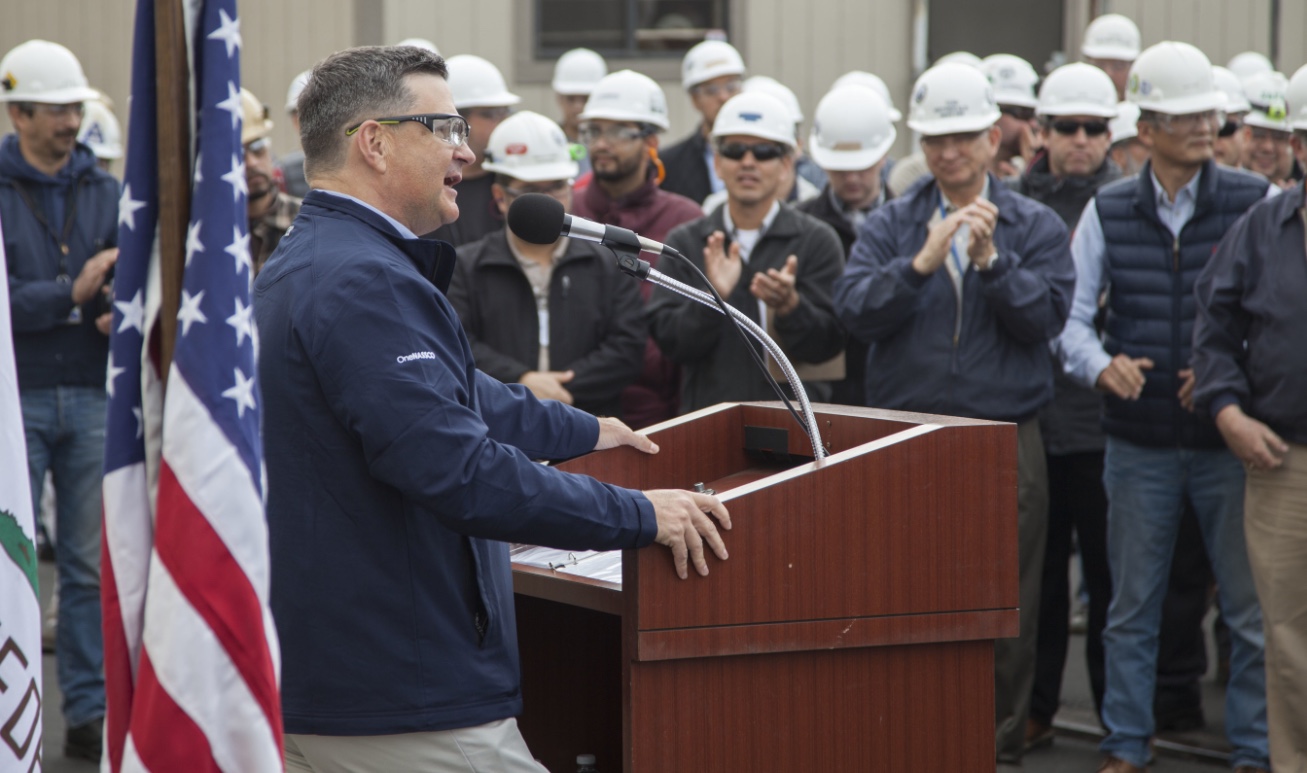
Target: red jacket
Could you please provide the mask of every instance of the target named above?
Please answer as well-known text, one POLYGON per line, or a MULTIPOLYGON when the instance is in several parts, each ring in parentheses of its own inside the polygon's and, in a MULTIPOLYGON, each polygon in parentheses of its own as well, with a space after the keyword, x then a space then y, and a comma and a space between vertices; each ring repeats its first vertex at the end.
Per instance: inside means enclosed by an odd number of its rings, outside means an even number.
MULTIPOLYGON (((664 241, 671 230, 679 225, 702 217, 703 212, 699 205, 687 198, 660 189, 651 173, 645 185, 629 194, 613 200, 594 179, 574 196, 573 214, 594 221, 629 229, 642 236, 658 241, 664 241)), ((641 428, 679 415, 679 397, 680 375, 677 366, 663 356, 651 338, 646 343, 643 368, 640 377, 622 393, 622 413, 631 427, 641 428)), ((642 297, 647 302, 652 286, 646 283, 641 286, 642 297)), ((650 262, 656 265, 656 257, 650 262)))

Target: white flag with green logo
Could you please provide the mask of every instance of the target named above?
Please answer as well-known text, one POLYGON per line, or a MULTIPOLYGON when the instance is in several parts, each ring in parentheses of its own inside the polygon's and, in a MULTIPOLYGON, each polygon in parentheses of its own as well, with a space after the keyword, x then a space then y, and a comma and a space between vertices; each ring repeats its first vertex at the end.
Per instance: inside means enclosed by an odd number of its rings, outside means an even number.
MULTIPOLYGON (((0 281, 0 771, 39 771, 42 740, 42 678, 41 611, 38 592, 34 520, 14 354, 8 284, 0 281)), ((7 276, 2 234, 0 230, 0 274, 7 276)))

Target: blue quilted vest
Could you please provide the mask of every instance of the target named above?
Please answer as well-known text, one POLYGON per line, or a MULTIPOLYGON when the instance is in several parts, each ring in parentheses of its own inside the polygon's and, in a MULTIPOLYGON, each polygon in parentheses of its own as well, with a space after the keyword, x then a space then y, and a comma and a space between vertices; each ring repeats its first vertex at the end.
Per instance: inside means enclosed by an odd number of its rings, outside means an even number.
POLYGON ((1194 214, 1175 237, 1158 217, 1150 163, 1139 175, 1105 186, 1095 195, 1096 205, 1106 242, 1106 277, 1109 287, 1104 346, 1108 353, 1150 358, 1154 362, 1139 400, 1127 401, 1108 395, 1105 402, 1104 429, 1109 434, 1147 447, 1218 448, 1224 443, 1209 417, 1190 412, 1181 407, 1177 394, 1180 387, 1179 370, 1189 367, 1196 308, 1193 285, 1230 226, 1267 193, 1267 182, 1258 176, 1208 163, 1202 168, 1194 214))

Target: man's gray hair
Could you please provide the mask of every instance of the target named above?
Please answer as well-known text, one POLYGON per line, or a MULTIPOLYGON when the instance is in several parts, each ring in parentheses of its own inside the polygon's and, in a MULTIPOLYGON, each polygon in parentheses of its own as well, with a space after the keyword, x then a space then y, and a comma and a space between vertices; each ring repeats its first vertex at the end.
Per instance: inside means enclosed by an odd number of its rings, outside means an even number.
POLYGON ((297 100, 301 142, 305 157, 305 173, 307 178, 337 170, 344 163, 347 141, 346 130, 366 120, 402 114, 411 108, 417 99, 405 82, 407 76, 415 74, 432 74, 447 79, 447 68, 442 57, 412 46, 388 47, 357 47, 332 54, 314 67, 307 84, 297 100))

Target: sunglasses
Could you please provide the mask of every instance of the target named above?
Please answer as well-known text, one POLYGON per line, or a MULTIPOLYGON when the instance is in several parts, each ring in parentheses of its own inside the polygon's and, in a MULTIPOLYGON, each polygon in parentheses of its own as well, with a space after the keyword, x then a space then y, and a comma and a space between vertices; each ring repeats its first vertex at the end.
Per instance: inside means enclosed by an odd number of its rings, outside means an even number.
POLYGON ((757 162, 766 162, 780 158, 786 154, 786 148, 775 142, 762 142, 751 144, 740 142, 725 142, 718 145, 717 151, 724 157, 733 161, 742 160, 747 153, 751 153, 757 162))
POLYGON ((1020 106, 1002 105, 999 107, 1001 113, 1020 121, 1030 121, 1035 118, 1036 112, 1034 108, 1020 106))
POLYGON ((1242 128, 1242 122, 1237 120, 1227 120, 1218 131, 1218 137, 1227 138, 1232 136, 1242 128))
MULTIPOLYGON (((469 127, 467 120, 462 116, 454 114, 433 113, 372 119, 377 123, 383 125, 397 125, 407 122, 417 122, 425 126, 437 137, 456 148, 461 147, 468 137, 469 127)), ((346 136, 352 136, 363 125, 364 121, 346 130, 346 136)))
POLYGON ((1103 121, 1054 120, 1050 124, 1051 128, 1060 135, 1067 136, 1075 136, 1082 128, 1087 137, 1098 137, 1107 133, 1109 127, 1107 123, 1103 121))

